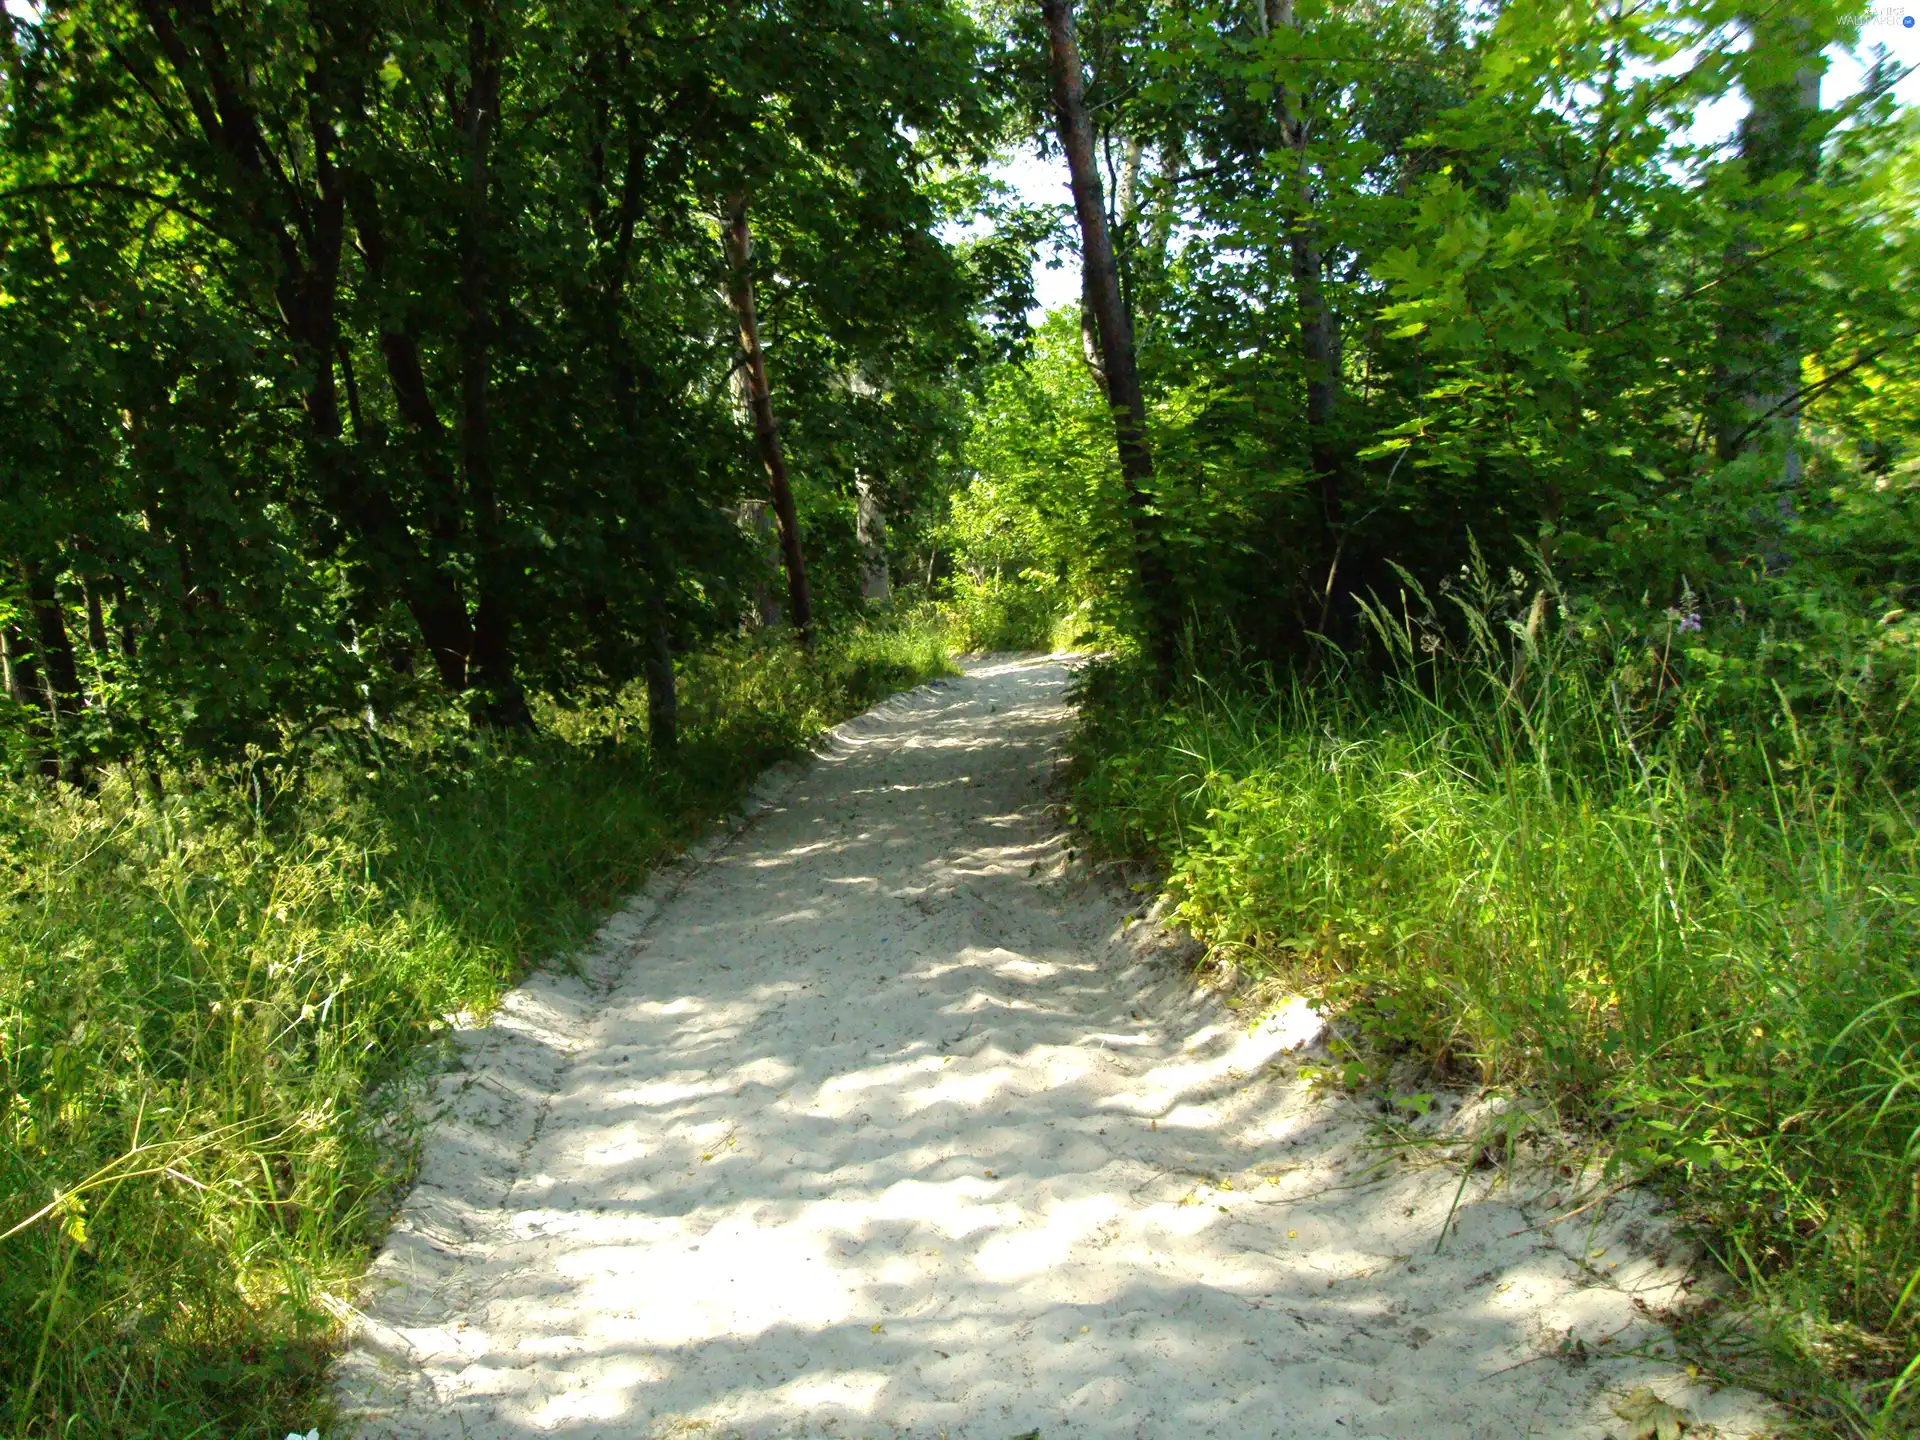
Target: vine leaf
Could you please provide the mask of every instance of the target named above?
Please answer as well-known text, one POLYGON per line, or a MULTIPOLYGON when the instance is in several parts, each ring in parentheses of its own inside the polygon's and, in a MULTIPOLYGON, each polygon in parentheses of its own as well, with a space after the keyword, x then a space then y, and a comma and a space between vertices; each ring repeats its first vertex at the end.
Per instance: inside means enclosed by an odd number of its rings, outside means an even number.
POLYGON ((1639 1386, 1614 1405, 1614 1413, 1630 1424, 1626 1440, 1679 1440, 1691 1420, 1684 1412, 1660 1399, 1650 1387, 1639 1386))

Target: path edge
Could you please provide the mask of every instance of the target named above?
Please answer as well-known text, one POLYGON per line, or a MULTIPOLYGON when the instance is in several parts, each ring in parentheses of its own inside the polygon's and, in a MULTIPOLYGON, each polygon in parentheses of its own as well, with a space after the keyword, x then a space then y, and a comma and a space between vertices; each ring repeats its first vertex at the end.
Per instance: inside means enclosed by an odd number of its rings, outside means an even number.
POLYGON ((386 1233, 356 1287, 356 1303, 330 1303, 346 1334, 328 1380, 334 1421, 343 1434, 379 1435, 379 1421, 417 1401, 437 1402, 427 1370, 461 1355, 465 1316, 485 1303, 470 1278, 482 1269, 469 1263, 509 1237, 512 1195, 573 1060, 582 1048, 601 1004, 642 953, 653 926, 677 894, 766 815, 777 810, 820 761, 853 748, 865 734, 949 691, 988 665, 1049 657, 999 654, 964 658, 959 672, 920 682, 825 730, 803 755, 769 766, 702 839, 655 868, 637 891, 614 910, 578 950, 535 967, 483 1018, 459 1016, 443 1044, 423 1047, 419 1062, 394 1084, 374 1132, 383 1145, 412 1159, 405 1193, 388 1215, 386 1233))

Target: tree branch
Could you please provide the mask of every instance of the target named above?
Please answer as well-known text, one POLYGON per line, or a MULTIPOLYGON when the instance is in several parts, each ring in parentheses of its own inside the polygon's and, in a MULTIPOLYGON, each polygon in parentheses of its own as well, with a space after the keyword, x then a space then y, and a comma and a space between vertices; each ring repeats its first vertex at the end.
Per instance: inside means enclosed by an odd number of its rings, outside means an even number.
POLYGON ((1863 351, 1847 364, 1826 374, 1820 381, 1799 388, 1758 416, 1734 437, 1732 448, 1736 453, 1751 436, 1770 420, 1800 405, 1807 399, 1820 393, 1848 375, 1862 368, 1897 347, 1920 337, 1920 329, 1893 336, 1873 349, 1863 351))
POLYGON ((120 195, 153 203, 192 221, 216 236, 226 238, 209 218, 172 197, 122 182, 92 179, 60 182, 40 182, 11 187, 0 191, 0 200, 33 195, 92 190, 120 195))

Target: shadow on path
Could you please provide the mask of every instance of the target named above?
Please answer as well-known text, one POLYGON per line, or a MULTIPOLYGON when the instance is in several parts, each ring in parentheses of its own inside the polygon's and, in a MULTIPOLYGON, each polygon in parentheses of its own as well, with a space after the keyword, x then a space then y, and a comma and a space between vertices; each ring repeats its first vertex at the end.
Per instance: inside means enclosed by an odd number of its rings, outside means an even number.
MULTIPOLYGON (((617 931, 622 969, 603 998, 559 987, 519 1010, 520 1060, 469 1065, 505 1100, 449 1116, 464 1161, 433 1162, 376 1273, 368 1321, 341 1372, 342 1396, 368 1436, 1011 1436, 1038 1428, 1042 1436, 1597 1437, 1616 1427, 1607 1400, 1631 1384, 1685 1385, 1633 1300, 1670 1301, 1677 1276, 1649 1261, 1567 1254, 1476 1181, 1434 1255, 1460 1177, 1381 1159, 1352 1106, 1318 1102, 1271 1066, 1314 1032, 1304 1007, 1288 1008, 1251 1033, 1192 997, 1180 975, 1114 941, 1120 913, 1106 894, 1069 877, 1044 792, 1064 729, 1065 664, 1050 658, 985 664, 957 683, 923 688, 855 724, 769 811, 693 876, 640 935, 617 931), (1576 1367, 1557 1357, 1570 1336, 1599 1358, 1576 1367)), ((1761 1418, 1733 1397, 1680 1396, 1736 1435, 1761 1418)))

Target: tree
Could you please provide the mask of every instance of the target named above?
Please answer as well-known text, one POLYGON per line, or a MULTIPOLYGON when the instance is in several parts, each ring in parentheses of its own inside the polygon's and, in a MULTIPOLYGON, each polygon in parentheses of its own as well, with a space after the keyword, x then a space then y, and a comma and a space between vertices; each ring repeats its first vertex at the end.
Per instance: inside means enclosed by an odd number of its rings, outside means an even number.
POLYGON ((714 196, 754 195, 753 304, 766 389, 780 386, 790 531, 827 545, 808 626, 857 595, 856 480, 908 498, 958 415, 943 377, 981 351, 971 312, 983 293, 960 251, 937 234, 957 159, 979 155, 995 123, 972 21, 942 0, 797 0, 718 19, 707 6, 575 0, 556 8, 483 0, 425 9, 376 0, 213 8, 200 0, 58 0, 5 26, 0 144, 0 289, 8 299, 0 409, 9 504, 0 514, 0 623, 5 624, 17 753, 77 775, 95 760, 239 752, 350 714, 369 723, 434 693, 466 696, 472 724, 526 729, 536 693, 561 704, 645 679, 653 743, 667 751, 677 737, 674 652, 737 625, 753 566, 731 516, 753 446, 728 392, 740 346, 725 291, 734 267, 713 231, 714 196), (855 369, 875 382, 856 396, 843 380, 855 369))
POLYGON ((752 276, 752 250, 747 193, 741 189, 728 198, 725 224, 728 255, 728 291, 738 322, 745 388, 761 462, 766 472, 773 511, 776 517, 789 597, 789 620, 802 647, 811 647, 813 635, 813 609, 797 513, 780 440, 756 312, 752 276))
POLYGON ((1149 648, 1158 671, 1168 681, 1173 675, 1181 617, 1153 503, 1154 463, 1147 431, 1146 407, 1137 369, 1131 316, 1123 303, 1085 102, 1084 77, 1069 0, 1043 0, 1057 138, 1068 165, 1080 234, 1085 293, 1098 330, 1102 379, 1113 421, 1121 480, 1126 493, 1149 648))

